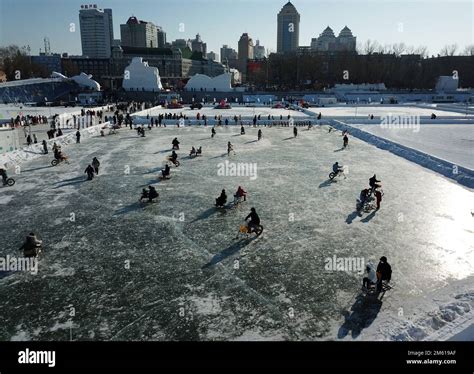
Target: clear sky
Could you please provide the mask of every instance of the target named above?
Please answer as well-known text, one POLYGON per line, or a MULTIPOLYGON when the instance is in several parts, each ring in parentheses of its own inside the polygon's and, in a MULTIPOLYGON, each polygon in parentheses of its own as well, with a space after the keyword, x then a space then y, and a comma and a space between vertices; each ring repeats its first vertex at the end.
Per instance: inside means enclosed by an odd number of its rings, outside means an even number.
MULTIPOLYGON (((0 45, 30 45, 32 54, 37 54, 43 46, 43 36, 49 36, 52 52, 67 52, 71 54, 81 54, 80 36, 78 15, 81 4, 97 4, 99 8, 113 8, 114 38, 120 39, 120 26, 132 15, 163 27, 167 33, 168 41, 178 38, 193 38, 197 32, 208 45, 208 51, 220 52, 220 48, 224 43, 236 48, 240 35, 247 31, 254 40, 258 39, 268 49, 276 51, 276 15, 287 0, 100 0, 87 2, 79 0, 0 0, 0 45), (70 23, 76 23, 76 32, 69 32, 70 23), (184 24, 184 32, 180 32, 180 23, 184 24)), ((382 44, 404 43, 408 45, 427 46, 430 54, 437 54, 444 45, 456 43, 463 49, 467 44, 474 44, 474 0, 468 0, 399 0, 395 1, 379 0, 292 0, 301 15, 300 34, 300 45, 309 45, 312 37, 317 37, 329 24, 336 34, 346 25, 352 30, 359 43, 364 43, 367 39, 376 40, 382 44)))

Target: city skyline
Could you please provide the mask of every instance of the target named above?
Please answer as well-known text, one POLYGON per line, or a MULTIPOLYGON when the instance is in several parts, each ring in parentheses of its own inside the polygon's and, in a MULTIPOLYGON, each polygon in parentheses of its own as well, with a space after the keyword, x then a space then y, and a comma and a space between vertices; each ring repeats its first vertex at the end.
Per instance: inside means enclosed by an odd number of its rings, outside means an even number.
MULTIPOLYGON (((293 4, 301 16, 299 46, 310 46, 312 38, 317 37, 328 26, 337 31, 347 25, 357 36, 358 46, 363 45, 368 40, 376 41, 383 45, 402 43, 415 47, 426 46, 430 55, 437 55, 444 46, 455 43, 459 45, 458 53, 474 42, 473 4, 467 1, 437 1, 430 3, 422 1, 409 2, 405 1, 376 3, 372 1, 322 1, 294 0, 293 4), (369 3, 371 13, 367 14, 366 10, 369 3), (445 16, 456 13, 456 17, 445 16)), ((257 3, 244 0, 239 2, 194 0, 184 8, 170 2, 142 0, 134 3, 112 0, 105 0, 100 2, 92 2, 102 9, 110 7, 113 11, 114 39, 120 39, 120 24, 124 24, 131 15, 164 28, 169 42, 178 39, 192 39, 199 33, 208 46, 208 51, 219 51, 224 44, 236 49, 241 33, 248 33, 253 40, 257 40, 272 52, 277 50, 277 14, 287 1, 264 0, 257 3), (224 31, 219 29, 225 25, 233 25, 224 31), (226 3, 233 4, 235 9, 229 10, 226 3), (248 18, 248 14, 258 15, 248 18)), ((83 1, 73 0, 69 1, 47 0, 40 4, 26 0, 0 0, 1 19, 0 28, 0 46, 15 44, 22 46, 30 45, 32 55, 44 50, 43 39, 46 35, 50 39, 52 52, 78 55, 82 54, 79 23, 79 11, 83 1), (29 27, 17 27, 27 10, 36 17, 28 19, 29 27), (72 22, 76 31, 70 31, 72 22), (54 17, 50 12, 54 8, 54 17)))

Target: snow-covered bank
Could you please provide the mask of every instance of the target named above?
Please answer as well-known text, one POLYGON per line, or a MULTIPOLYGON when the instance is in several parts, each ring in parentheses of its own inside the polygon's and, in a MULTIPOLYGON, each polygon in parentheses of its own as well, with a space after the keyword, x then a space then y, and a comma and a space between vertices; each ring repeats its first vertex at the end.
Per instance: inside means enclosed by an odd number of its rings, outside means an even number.
MULTIPOLYGON (((5 165, 8 169, 20 165, 25 162, 33 160, 43 155, 43 148, 42 144, 38 143, 14 151, 5 153, 0 155, 0 165, 5 165)), ((49 152, 54 143, 59 145, 64 148, 71 144, 76 142, 75 130, 62 136, 47 140, 49 152)), ((109 122, 104 123, 80 129, 81 135, 81 140, 100 135, 101 130, 109 125, 109 122)))
POLYGON ((338 120, 330 120, 329 123, 334 127, 341 131, 348 130, 350 134, 375 146, 381 149, 387 150, 410 161, 414 162, 453 180, 460 184, 470 188, 474 188, 474 171, 434 156, 375 135, 369 133, 361 129, 338 120))

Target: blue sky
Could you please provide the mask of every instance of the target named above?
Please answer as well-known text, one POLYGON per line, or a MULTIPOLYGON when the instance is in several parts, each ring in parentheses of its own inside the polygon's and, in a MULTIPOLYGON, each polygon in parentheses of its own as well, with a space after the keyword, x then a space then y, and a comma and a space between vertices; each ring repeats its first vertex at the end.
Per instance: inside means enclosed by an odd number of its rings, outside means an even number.
MULTIPOLYGON (((183 0, 179 1, 151 0, 101 0, 88 2, 79 0, 0 0, 0 45, 16 44, 21 45, 30 45, 32 54, 37 54, 43 46, 43 36, 49 36, 52 52, 81 53, 78 13, 81 4, 97 4, 99 8, 113 8, 114 38, 120 39, 119 25, 126 22, 129 16, 134 15, 141 19, 152 22, 163 27, 167 33, 168 41, 178 38, 193 38, 198 31, 208 46, 208 51, 213 50, 218 53, 223 43, 236 48, 241 33, 248 32, 253 39, 260 39, 261 44, 272 50, 276 50, 276 16, 286 0, 183 0), (76 23, 76 32, 69 32, 70 23, 76 23), (179 31, 180 22, 185 25, 184 33, 179 31)), ((445 0, 405 1, 369 0, 293 0, 294 4, 301 15, 300 34, 300 45, 309 45, 312 37, 317 37, 329 24, 337 34, 346 25, 352 30, 359 43, 364 43, 367 39, 376 40, 383 45, 401 42, 413 46, 426 45, 431 54, 437 54, 444 45, 456 43, 463 49, 467 44, 474 44, 474 5, 472 0, 451 1, 445 0), (403 24, 403 31, 399 32, 399 24, 403 24)))

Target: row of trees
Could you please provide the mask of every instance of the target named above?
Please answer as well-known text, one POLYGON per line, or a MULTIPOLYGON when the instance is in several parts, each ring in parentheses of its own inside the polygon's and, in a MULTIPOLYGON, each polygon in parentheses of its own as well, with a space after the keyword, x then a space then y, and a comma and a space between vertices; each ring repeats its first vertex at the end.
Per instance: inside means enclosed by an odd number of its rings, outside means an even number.
POLYGON ((0 69, 5 72, 6 77, 8 81, 12 80, 42 77, 48 77, 48 69, 44 66, 32 63, 26 47, 21 48, 15 45, 11 45, 6 47, 0 47, 0 69))
POLYGON ((353 53, 290 55, 283 55, 273 54, 268 58, 255 65, 251 65, 247 75, 247 81, 256 89, 261 90, 314 89, 318 90, 330 87, 337 83, 352 83, 356 84, 369 83, 384 83, 388 88, 401 89, 433 89, 439 75, 456 75, 460 80, 459 85, 463 87, 474 87, 474 72, 472 68, 474 64, 474 56, 448 56, 424 59, 417 55, 407 55, 373 53, 361 55, 353 53))
MULTIPOLYGON (((427 46, 421 46, 415 47, 404 43, 386 44, 382 45, 376 41, 369 39, 364 43, 357 46, 357 53, 366 55, 375 53, 382 54, 393 54, 400 57, 403 54, 414 54, 419 55, 423 58, 427 58, 429 54, 427 46)), ((474 56, 474 44, 468 45, 463 49, 455 43, 446 45, 439 51, 438 57, 459 55, 466 56, 474 56)))

